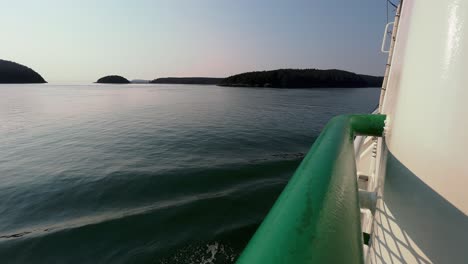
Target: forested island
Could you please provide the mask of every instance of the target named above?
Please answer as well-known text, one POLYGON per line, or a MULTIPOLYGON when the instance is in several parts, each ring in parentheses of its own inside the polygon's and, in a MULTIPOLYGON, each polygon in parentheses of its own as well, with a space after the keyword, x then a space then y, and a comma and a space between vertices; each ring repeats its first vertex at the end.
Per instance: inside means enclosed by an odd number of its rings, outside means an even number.
POLYGON ((30 68, 26 66, 10 61, 0 59, 0 83, 40 83, 47 83, 42 76, 30 68))
POLYGON ((121 76, 115 75, 110 75, 108 76, 103 77, 99 79, 98 79, 96 83, 117 84, 127 84, 131 82, 127 79, 121 76))
POLYGON ((333 69, 328 70, 310 69, 278 69, 280 70, 264 71, 260 71, 243 73, 231 76, 224 79, 217 85, 222 86, 245 87, 261 87, 284 88, 326 88, 330 87, 343 88, 374 87, 378 87, 382 85, 383 77, 365 75, 361 75, 351 72, 333 69))
MULTIPOLYGON (((199 77, 172 77, 158 78, 148 82, 154 84, 189 84, 212 85, 239 87, 260 87, 283 88, 331 88, 335 87, 344 88, 371 87, 380 87, 383 81, 383 77, 358 74, 348 71, 333 69, 329 70, 311 69, 277 69, 279 70, 247 72, 235 75, 225 78, 199 77)), ((23 65, 10 61, 4 60, 0 60, 0 83, 46 83, 42 76, 33 70, 23 65)), ((95 83, 118 84, 126 84, 131 83, 128 79, 118 75, 110 75, 98 79, 95 83)), ((133 80, 132 83, 148 83, 146 80, 133 80)))
POLYGON ((382 76, 373 76, 369 75, 357 74, 361 77, 367 82, 369 88, 370 87, 382 87, 382 85, 384 77, 382 76))
POLYGON ((210 85, 216 85, 220 83, 223 79, 223 78, 200 77, 199 77, 167 77, 163 78, 158 78, 151 81, 150 83, 169 84, 191 84, 210 85))

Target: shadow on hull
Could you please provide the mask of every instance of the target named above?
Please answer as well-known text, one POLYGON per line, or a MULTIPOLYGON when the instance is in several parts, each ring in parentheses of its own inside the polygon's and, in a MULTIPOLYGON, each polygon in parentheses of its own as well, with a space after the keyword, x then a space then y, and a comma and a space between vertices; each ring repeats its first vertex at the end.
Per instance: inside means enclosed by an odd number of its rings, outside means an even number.
POLYGON ((422 181, 388 151, 387 172, 385 177, 384 206, 378 209, 376 216, 376 233, 374 249, 376 257, 375 262, 408 263, 466 263, 467 256, 466 247, 468 243, 468 216, 455 207, 422 181), (387 261, 388 257, 393 261, 387 261))

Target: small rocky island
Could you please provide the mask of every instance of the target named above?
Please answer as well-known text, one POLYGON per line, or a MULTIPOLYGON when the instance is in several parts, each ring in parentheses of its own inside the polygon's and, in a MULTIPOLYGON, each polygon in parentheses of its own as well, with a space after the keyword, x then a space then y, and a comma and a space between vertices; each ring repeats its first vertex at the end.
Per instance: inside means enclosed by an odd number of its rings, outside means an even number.
POLYGON ((6 84, 11 83, 47 83, 42 76, 30 68, 26 66, 10 61, 4 60, 0 60, 0 83, 6 84))
POLYGON ((261 87, 284 88, 347 88, 370 87, 378 87, 382 85, 383 77, 365 75, 361 75, 351 72, 333 69, 328 70, 310 69, 278 69, 280 70, 264 71, 260 71, 243 73, 231 76, 224 79, 217 85, 222 86, 245 87, 261 87))
POLYGON ((127 84, 131 82, 127 79, 121 76, 115 75, 110 75, 108 76, 103 77, 99 79, 98 79, 96 83, 113 84, 127 84))

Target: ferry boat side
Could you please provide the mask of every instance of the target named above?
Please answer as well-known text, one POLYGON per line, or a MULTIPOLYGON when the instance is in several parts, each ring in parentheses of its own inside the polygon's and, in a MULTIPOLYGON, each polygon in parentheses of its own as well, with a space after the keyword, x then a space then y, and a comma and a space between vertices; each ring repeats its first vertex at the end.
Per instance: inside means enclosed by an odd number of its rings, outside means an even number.
POLYGON ((468 107, 466 103, 468 99, 468 76, 466 72, 468 68, 468 1, 462 0, 428 1, 418 0, 402 0, 395 20, 394 41, 390 56, 389 70, 385 86, 382 91, 380 113, 387 115, 384 138, 378 139, 375 164, 358 164, 358 169, 374 176, 367 189, 376 194, 376 210, 368 216, 368 223, 362 223, 364 228, 372 234, 370 247, 366 259, 366 263, 468 263, 468 195, 465 189, 468 184, 468 157, 465 152, 468 146, 465 136, 468 130, 468 107))
POLYGON ((468 263, 468 201, 468 157, 465 153, 468 143, 464 136, 468 130, 468 73, 468 0, 446 0, 442 1, 402 0, 398 6, 395 21, 387 26, 393 28, 388 60, 379 108, 374 114, 338 116, 329 122, 307 155, 239 258, 237 263, 468 263))

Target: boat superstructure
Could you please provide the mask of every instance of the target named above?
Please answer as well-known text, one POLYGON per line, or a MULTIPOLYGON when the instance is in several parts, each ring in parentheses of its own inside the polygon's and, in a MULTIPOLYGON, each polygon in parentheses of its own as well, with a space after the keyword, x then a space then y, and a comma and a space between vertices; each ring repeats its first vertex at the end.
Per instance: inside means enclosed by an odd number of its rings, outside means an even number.
POLYGON ((468 186, 468 142, 465 137, 468 130, 468 0, 402 0, 398 6, 395 21, 386 26, 393 28, 389 50, 389 57, 378 111, 371 115, 352 115, 336 117, 326 126, 269 213, 240 257, 237 263, 468 263, 468 194, 465 190, 468 186))
MULTIPOLYGON (((373 162, 358 159, 358 171, 372 176, 367 190, 376 194, 376 208, 372 215, 367 212, 368 225, 362 224, 372 235, 369 251, 366 260, 370 263, 468 263, 468 210, 468 195, 465 189, 468 185, 468 161, 466 136, 468 132, 468 106, 466 102, 468 96, 468 0, 427 1, 421 0, 403 0, 398 8, 393 35, 394 43, 390 50, 388 70, 381 97, 380 113, 387 115, 384 138, 372 140, 373 162)), ((366 157, 365 146, 356 157, 366 157)))

